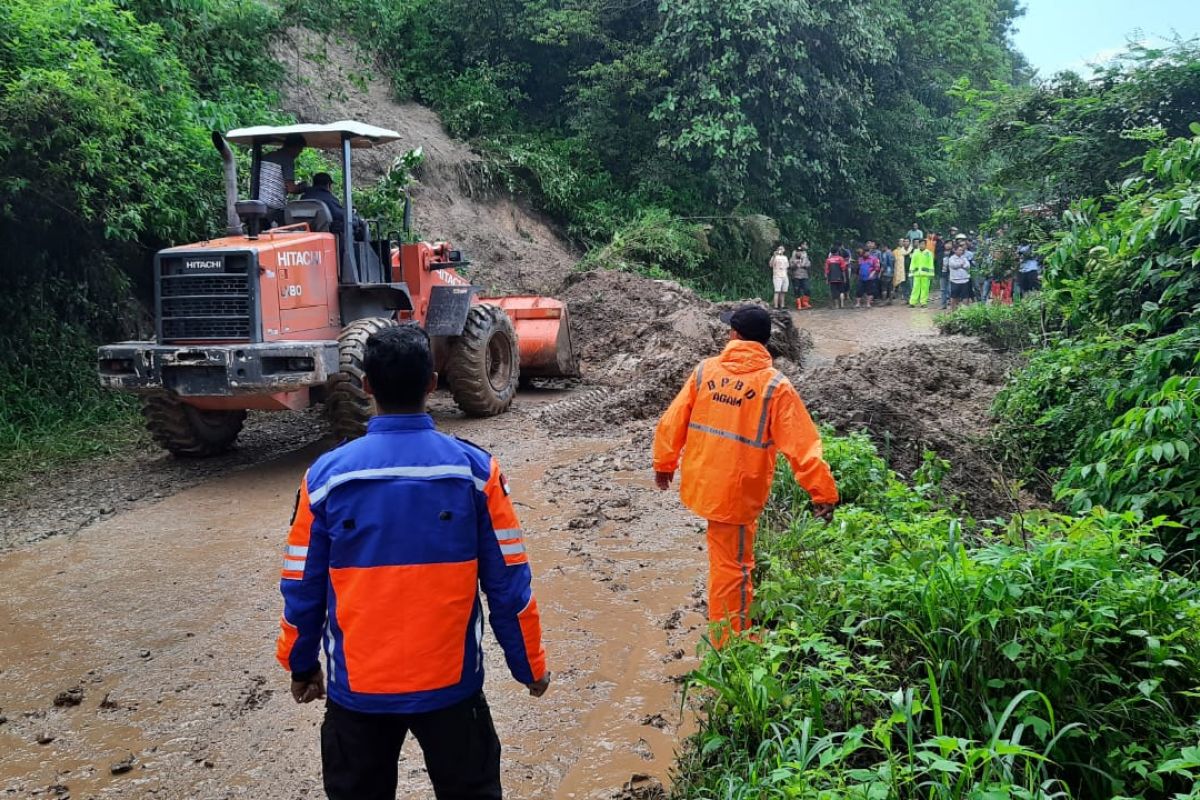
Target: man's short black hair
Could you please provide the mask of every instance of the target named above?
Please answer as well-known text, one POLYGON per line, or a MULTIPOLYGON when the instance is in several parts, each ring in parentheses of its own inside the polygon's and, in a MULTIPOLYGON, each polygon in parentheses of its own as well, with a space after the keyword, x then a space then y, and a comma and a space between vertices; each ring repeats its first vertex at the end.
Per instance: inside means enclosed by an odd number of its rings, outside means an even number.
POLYGON ((314 187, 331 187, 333 184, 333 178, 329 173, 323 172, 315 173, 312 180, 314 187))
POLYGON ((386 328, 371 335, 367 340, 364 358, 364 370, 378 403, 389 408, 416 408, 422 405, 434 368, 433 358, 427 333, 417 323, 408 323, 386 328))
POLYGON ((293 133, 286 136, 283 143, 283 147, 304 147, 306 144, 306 138, 302 135, 293 133))

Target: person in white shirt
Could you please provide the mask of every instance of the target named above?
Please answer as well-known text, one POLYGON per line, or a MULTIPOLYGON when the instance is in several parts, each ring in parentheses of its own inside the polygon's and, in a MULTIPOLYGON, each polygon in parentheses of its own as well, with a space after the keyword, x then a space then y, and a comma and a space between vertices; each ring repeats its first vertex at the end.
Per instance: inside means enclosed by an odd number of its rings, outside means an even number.
POLYGON ((955 246, 953 253, 946 260, 949 274, 950 292, 950 309, 953 314, 961 302, 969 303, 971 299, 970 271, 971 263, 966 257, 966 244, 961 242, 955 246))
POLYGON ((779 246, 770 260, 770 266, 772 273, 774 292, 773 308, 782 309, 786 307, 786 296, 789 286, 788 272, 789 260, 785 253, 785 247, 779 246))
POLYGON ((1022 298, 1040 287, 1039 279, 1040 265, 1030 245, 1024 245, 1019 248, 1018 253, 1021 259, 1018 274, 1017 298, 1022 298))

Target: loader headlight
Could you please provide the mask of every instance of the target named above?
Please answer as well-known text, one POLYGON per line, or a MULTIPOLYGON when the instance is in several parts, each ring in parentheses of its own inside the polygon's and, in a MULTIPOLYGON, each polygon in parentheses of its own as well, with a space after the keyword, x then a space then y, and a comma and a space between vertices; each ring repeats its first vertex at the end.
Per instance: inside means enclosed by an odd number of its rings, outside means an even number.
POLYGON ((99 369, 101 374, 106 375, 127 375, 136 373, 133 359, 122 359, 101 359, 99 363, 99 369))

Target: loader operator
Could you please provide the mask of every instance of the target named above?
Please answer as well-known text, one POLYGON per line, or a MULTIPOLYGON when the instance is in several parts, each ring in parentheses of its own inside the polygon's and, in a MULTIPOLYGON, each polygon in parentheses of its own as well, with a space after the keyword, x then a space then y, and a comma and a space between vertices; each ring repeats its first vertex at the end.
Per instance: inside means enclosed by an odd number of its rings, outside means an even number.
POLYGON ((657 487, 667 491, 682 457, 681 498, 686 506, 708 521, 707 539, 709 552, 708 609, 714 646, 722 647, 730 631, 739 632, 750 628, 750 608, 753 598, 754 540, 758 518, 768 498, 778 450, 789 460, 798 483, 811 494, 815 515, 828 520, 840 498, 829 467, 823 459, 821 439, 801 398, 788 380, 774 367, 766 346, 771 333, 771 317, 764 308, 749 305, 720 317, 730 326, 729 341, 720 355, 699 363, 658 424, 654 444, 653 465, 657 487))
POLYGON ((312 186, 305 189, 301 195, 301 199, 319 201, 325 204, 331 215, 330 231, 336 234, 341 234, 344 229, 345 212, 343 207, 332 191, 333 179, 329 173, 321 172, 313 175, 312 186))
POLYGON ((478 447, 438 432, 423 407, 437 383, 428 336, 417 324, 386 328, 370 337, 365 349, 363 388, 374 396, 379 413, 370 420, 366 435, 319 457, 302 480, 284 557, 281 588, 285 603, 276 657, 292 675, 292 695, 301 704, 325 697, 326 685, 318 657, 324 651, 328 675, 328 699, 321 735, 324 788, 330 800, 395 800, 399 756, 409 730, 420 743, 437 800, 501 799, 500 746, 483 692, 482 613, 478 587, 488 596, 489 619, 513 677, 539 698, 550 682, 525 545, 506 482, 495 459, 478 447))

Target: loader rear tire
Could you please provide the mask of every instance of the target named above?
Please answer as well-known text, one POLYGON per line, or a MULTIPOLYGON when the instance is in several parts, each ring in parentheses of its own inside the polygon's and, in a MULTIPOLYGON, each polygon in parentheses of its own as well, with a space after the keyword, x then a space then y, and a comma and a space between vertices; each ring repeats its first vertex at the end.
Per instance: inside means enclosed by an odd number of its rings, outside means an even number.
POLYGON ((213 456, 226 451, 233 445, 243 426, 246 415, 245 410, 202 410, 186 404, 170 396, 154 396, 145 399, 142 409, 147 429, 158 444, 176 456, 198 458, 213 456))
POLYGON ((510 407, 519 383, 519 353, 517 336, 512 321, 501 307, 489 304, 477 304, 470 309, 462 335, 452 340, 446 366, 446 377, 453 397, 457 405, 469 416, 486 417, 502 413, 510 407))
POLYGON ((325 403, 327 416, 334 434, 340 439, 361 437, 365 432, 366 426, 373 412, 373 401, 363 388, 363 363, 367 339, 373 334, 388 327, 397 326, 397 322, 388 318, 377 317, 357 320, 345 326, 339 336, 339 371, 329 379, 325 403))

